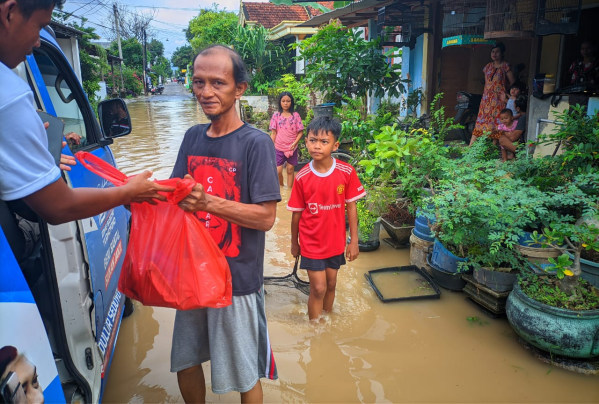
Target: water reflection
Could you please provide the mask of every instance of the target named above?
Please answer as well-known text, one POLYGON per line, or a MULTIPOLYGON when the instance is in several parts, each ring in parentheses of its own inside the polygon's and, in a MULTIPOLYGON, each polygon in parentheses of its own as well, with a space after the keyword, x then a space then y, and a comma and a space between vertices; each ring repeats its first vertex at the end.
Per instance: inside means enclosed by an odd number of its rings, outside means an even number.
POLYGON ((177 153, 185 132, 195 124, 207 122, 207 119, 195 99, 190 96, 169 97, 165 96, 154 96, 163 98, 150 102, 146 100, 130 102, 127 106, 131 116, 132 124, 132 134, 115 140, 112 148, 116 157, 119 169, 128 175, 146 170, 153 170, 155 179, 165 179, 169 177, 176 159, 177 153))
MULTIPOLYGON (((460 402, 599 402, 598 378, 569 372, 540 362, 521 346, 505 318, 490 319, 461 293, 442 291, 441 299, 387 304, 380 302, 364 278, 364 273, 371 269, 407 265, 409 261, 409 250, 396 250, 383 242, 377 251, 361 254, 357 260, 343 267, 339 273, 334 310, 323 323, 315 325, 308 322, 306 309, 307 297, 297 290, 279 287, 267 287, 266 306, 271 342, 279 373, 279 381, 263 381, 265 402, 284 403, 424 402, 435 403, 460 402), (473 323, 468 321, 468 317, 478 317, 484 321, 473 323)), ((171 339, 174 317, 174 310, 136 305, 135 314, 123 321, 105 395, 104 402, 163 403, 182 402, 175 375, 169 372, 171 339)), ((132 116, 133 134, 116 140, 113 149, 121 170, 129 174, 146 169, 155 169, 155 177, 161 179, 169 176, 183 135, 189 127, 206 120, 194 100, 187 95, 173 98, 158 96, 128 104, 132 116)), ((290 191, 283 187, 275 227, 266 236, 265 275, 285 275, 291 272, 294 262, 289 250, 291 214, 285 208, 290 191)), ((214 395, 208 388, 207 402, 239 402, 239 394, 214 395)), ((205 364, 205 373, 209 382, 210 368, 205 364)))

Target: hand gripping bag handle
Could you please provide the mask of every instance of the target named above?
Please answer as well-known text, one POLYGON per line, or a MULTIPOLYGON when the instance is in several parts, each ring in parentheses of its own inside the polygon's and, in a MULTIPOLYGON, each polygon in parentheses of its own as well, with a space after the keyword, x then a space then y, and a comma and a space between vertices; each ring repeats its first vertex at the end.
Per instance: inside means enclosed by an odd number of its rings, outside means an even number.
POLYGON ((75 154, 75 156, 84 167, 105 179, 109 181, 113 184, 119 186, 126 184, 128 180, 127 176, 116 168, 100 158, 88 152, 80 151, 75 154))
MULTIPOLYGON (((80 151, 74 155, 84 167, 103 178, 107 180, 116 186, 120 186, 126 184, 130 178, 109 163, 98 157, 88 152, 80 151)), ((173 178, 165 180, 155 180, 154 182, 162 185, 175 187, 174 192, 161 193, 166 196, 168 203, 177 204, 189 194, 195 184, 195 181, 188 179, 173 178)))

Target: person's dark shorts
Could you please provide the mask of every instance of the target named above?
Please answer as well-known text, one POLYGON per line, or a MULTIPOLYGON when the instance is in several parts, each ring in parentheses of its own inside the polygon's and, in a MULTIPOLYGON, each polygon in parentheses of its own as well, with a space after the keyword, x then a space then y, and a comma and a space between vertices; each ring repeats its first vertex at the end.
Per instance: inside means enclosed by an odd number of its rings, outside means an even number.
POLYGON ((283 165, 286 160, 288 164, 292 166, 296 166, 298 163, 298 148, 296 148, 293 153, 290 157, 286 157, 284 152, 279 150, 275 149, 276 153, 276 163, 277 167, 283 165))
POLYGON ((300 269, 303 269, 315 271, 324 271, 326 268, 339 269, 341 265, 345 265, 346 263, 345 256, 343 252, 342 254, 324 259, 313 259, 302 256, 301 258, 300 269))

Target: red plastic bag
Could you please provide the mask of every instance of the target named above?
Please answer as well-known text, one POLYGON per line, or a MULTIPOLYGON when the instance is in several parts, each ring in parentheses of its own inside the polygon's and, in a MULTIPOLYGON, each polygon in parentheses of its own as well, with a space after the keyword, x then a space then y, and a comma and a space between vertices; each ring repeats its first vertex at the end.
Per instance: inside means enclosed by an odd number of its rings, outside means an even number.
MULTIPOLYGON (((146 305, 167 307, 185 310, 203 307, 219 308, 230 305, 232 301, 232 281, 229 267, 224 255, 202 224, 193 214, 182 210, 177 205, 192 189, 195 184, 193 180, 175 178, 155 182, 176 188, 174 192, 165 194, 168 202, 159 202, 155 205, 147 203, 131 203, 132 215, 130 237, 118 285, 120 291, 146 305)), ((87 152, 77 152, 76 157, 85 167, 116 185, 123 185, 128 181, 128 177, 103 160, 87 152)))

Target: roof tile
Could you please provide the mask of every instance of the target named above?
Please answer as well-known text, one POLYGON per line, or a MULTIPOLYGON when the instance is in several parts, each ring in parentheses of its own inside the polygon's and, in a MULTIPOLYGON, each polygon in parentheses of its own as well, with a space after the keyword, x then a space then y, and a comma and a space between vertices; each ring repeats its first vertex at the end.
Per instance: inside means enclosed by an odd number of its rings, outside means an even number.
MULTIPOLYGON (((313 16, 322 14, 322 12, 311 7, 306 7, 299 5, 278 5, 271 3, 243 2, 242 7, 246 21, 255 22, 262 25, 266 28, 269 29, 277 25, 283 21, 306 21, 313 16), (307 9, 309 10, 309 15, 307 9)), ((317 2, 330 9, 333 9, 333 1, 317 2)))

